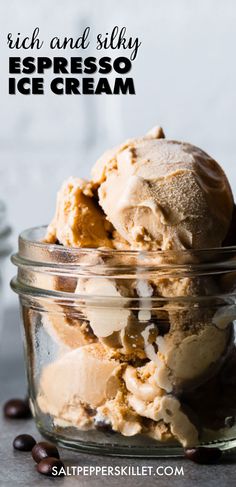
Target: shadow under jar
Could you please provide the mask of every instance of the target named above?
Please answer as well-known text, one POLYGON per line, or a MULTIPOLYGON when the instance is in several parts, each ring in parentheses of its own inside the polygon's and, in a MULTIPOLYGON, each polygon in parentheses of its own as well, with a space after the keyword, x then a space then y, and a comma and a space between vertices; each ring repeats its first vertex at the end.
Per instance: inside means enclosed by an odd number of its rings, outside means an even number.
POLYGON ((184 448, 198 445, 217 446, 223 450, 236 446, 236 356, 234 322, 236 318, 236 247, 191 251, 146 252, 93 249, 78 249, 42 243, 47 228, 41 227, 24 231, 19 238, 19 252, 11 258, 18 268, 17 277, 12 280, 12 288, 19 294, 24 331, 25 351, 31 405, 37 426, 43 435, 67 447, 110 455, 153 456, 181 455, 184 448))

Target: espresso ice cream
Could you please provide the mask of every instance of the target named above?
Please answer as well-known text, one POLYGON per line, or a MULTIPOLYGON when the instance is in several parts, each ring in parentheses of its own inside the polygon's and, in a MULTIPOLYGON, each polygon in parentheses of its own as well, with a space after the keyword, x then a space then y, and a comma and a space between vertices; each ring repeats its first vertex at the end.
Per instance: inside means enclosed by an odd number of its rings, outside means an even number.
POLYGON ((230 186, 222 169, 215 161, 200 149, 189 144, 156 138, 163 134, 158 131, 153 131, 142 139, 131 140, 113 151, 103 155, 97 162, 92 171, 93 180, 98 186, 99 203, 103 209, 108 219, 123 238, 134 248, 153 250, 167 250, 181 248, 206 248, 220 246, 228 231, 233 209, 233 200, 230 186))
POLYGON ((111 226, 106 219, 104 214, 94 200, 92 189, 92 184, 77 178, 69 178, 63 185, 58 194, 56 212, 55 216, 52 222, 49 226, 46 240, 53 243, 58 239, 64 246, 79 247, 110 247, 111 243, 109 237, 109 230, 111 226))
MULTIPOLYGON (((219 295, 221 282, 207 275, 195 276, 191 271, 191 263, 198 263, 198 249, 220 248, 227 237, 232 224, 234 204, 230 185, 221 167, 207 154, 191 144, 166 140, 162 129, 157 127, 142 138, 132 139, 103 155, 94 165, 90 182, 74 177, 65 182, 58 194, 56 212, 45 236, 44 243, 70 248, 92 249, 86 262, 91 275, 77 275, 73 273, 62 281, 54 276, 49 289, 62 290, 64 285, 74 296, 75 310, 78 302, 78 313, 70 307, 45 303, 43 322, 45 332, 60 345, 56 358, 42 369, 37 400, 38 406, 43 413, 50 414, 56 427, 74 427, 80 430, 107 428, 125 436, 144 435, 160 442, 178 442, 185 447, 193 446, 202 441, 205 413, 195 406, 209 383, 212 388, 234 353, 232 320, 235 314, 227 311, 222 318, 212 304, 200 308, 191 305, 191 298, 201 297, 211 304, 210 297, 219 295), (92 266, 105 265, 108 254, 112 259, 113 265, 122 268, 135 257, 133 251, 138 251, 142 262, 161 264, 158 272, 154 270, 144 275, 138 267, 133 276, 102 275, 96 276, 92 266), (181 263, 179 252, 183 250, 190 269, 186 276, 178 276, 178 267, 181 263), (175 271, 168 270, 170 254, 175 271), (152 306, 156 298, 162 303, 159 307, 152 306), (97 260, 96 250, 102 251, 97 260), (138 302, 139 307, 133 306, 132 302, 138 302)), ((213 438, 217 428, 224 428, 225 424, 207 425, 209 435, 213 438)), ((236 405, 231 397, 229 411, 236 411, 236 405)), ((45 288, 48 284, 40 282, 40 287, 45 288)))

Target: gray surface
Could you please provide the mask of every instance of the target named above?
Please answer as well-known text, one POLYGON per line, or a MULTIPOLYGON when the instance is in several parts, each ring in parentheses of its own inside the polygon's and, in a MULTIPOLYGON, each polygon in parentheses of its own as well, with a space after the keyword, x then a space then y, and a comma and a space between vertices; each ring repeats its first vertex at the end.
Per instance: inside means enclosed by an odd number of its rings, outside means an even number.
MULTIPOLYGON (((132 459, 97 456, 73 452, 65 449, 60 449, 62 457, 66 465, 109 466, 132 466, 136 467, 141 465, 152 466, 154 470, 159 465, 165 466, 170 465, 174 468, 183 466, 185 476, 130 476, 126 477, 96 476, 68 476, 64 478, 51 479, 41 476, 35 470, 34 464, 29 453, 13 452, 12 441, 17 434, 24 433, 34 434, 37 439, 41 438, 32 420, 22 421, 5 420, 1 418, 0 465, 0 487, 7 487, 20 486, 29 487, 34 485, 50 486, 55 482, 64 487, 69 486, 118 486, 125 482, 127 487, 138 487, 144 485, 148 487, 154 485, 162 487, 188 486, 195 487, 236 486, 236 456, 227 457, 222 465, 210 466, 199 466, 183 459, 132 459)), ((0 363, 0 399, 2 403, 10 398, 19 396, 24 397, 26 388, 25 384, 22 351, 17 314, 15 310, 8 310, 5 319, 3 335, 1 342, 0 363)))

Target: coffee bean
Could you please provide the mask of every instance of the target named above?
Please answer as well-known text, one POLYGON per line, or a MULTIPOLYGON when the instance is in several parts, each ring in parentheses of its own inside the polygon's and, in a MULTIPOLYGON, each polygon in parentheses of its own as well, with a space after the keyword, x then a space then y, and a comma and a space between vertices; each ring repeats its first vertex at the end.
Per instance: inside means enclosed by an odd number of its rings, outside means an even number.
POLYGON ((225 419, 225 426, 231 428, 235 425, 235 417, 231 416, 227 417, 225 419))
POLYGON ((56 477, 65 475, 64 472, 60 472, 61 468, 65 469, 65 467, 63 463, 60 459, 53 457, 48 457, 41 460, 36 467, 38 472, 41 474, 48 476, 56 477))
POLYGON ((199 448, 186 449, 185 452, 185 457, 194 462, 200 464, 213 464, 218 463, 222 455, 221 449, 215 448, 197 447, 199 448))
POLYGON ((31 412, 29 406, 29 405, 25 400, 19 399, 12 399, 8 401, 5 404, 3 409, 5 417, 12 419, 23 419, 31 417, 31 412))
POLYGON ((33 447, 32 452, 32 456, 36 463, 38 463, 43 459, 49 457, 60 458, 60 456, 57 448, 54 444, 47 442, 42 441, 38 443, 33 447))
POLYGON ((13 444, 14 449, 16 449, 22 451, 31 451, 34 446, 36 443, 35 439, 30 435, 26 434, 22 434, 20 435, 19 435, 14 439, 13 444))

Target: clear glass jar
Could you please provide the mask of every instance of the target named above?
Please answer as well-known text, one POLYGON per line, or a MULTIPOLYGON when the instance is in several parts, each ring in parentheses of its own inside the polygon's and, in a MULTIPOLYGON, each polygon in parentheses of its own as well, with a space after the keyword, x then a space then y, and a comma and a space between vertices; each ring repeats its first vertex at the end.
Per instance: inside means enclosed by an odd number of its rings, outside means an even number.
POLYGON ((19 294, 24 328, 26 360, 31 404, 37 427, 43 435, 67 447, 115 455, 154 456, 183 454, 183 448, 199 445, 216 446, 224 450, 236 446, 236 357, 234 323, 236 316, 235 295, 236 277, 236 247, 193 251, 143 252, 68 248, 58 245, 49 245, 42 242, 46 229, 42 227, 24 231, 19 240, 19 252, 12 257, 18 268, 17 277, 12 280, 12 288, 19 294))
POLYGON ((4 271, 6 256, 10 254, 10 246, 9 242, 10 228, 6 222, 6 209, 4 203, 0 200, 0 334, 2 329, 3 323, 4 301, 4 271))

